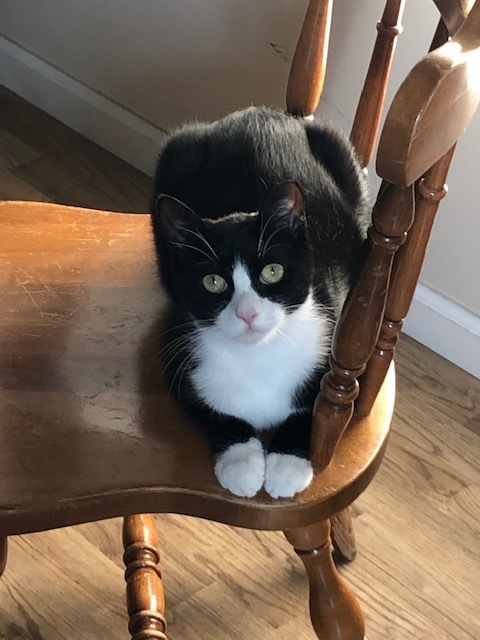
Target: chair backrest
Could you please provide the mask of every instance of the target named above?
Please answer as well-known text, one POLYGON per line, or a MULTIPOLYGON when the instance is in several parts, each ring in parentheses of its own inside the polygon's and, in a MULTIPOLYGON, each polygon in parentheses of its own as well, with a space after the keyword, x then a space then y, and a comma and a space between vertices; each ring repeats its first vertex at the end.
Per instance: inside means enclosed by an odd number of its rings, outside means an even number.
MULTIPOLYGON (((328 465, 337 443, 353 414, 363 416, 369 413, 391 363, 399 333, 412 300, 438 203, 446 193, 445 180, 456 143, 471 121, 480 100, 480 0, 435 0, 440 18, 429 53, 413 68, 396 94, 386 117, 378 148, 376 168, 383 182, 373 209, 369 254, 357 282, 350 292, 335 331, 329 373, 324 376, 315 407, 311 449, 312 460, 318 471, 328 465)), ((367 75, 354 120, 351 138, 364 168, 370 162, 376 143, 396 38, 400 32, 404 0, 387 0, 383 15, 377 26, 378 33, 367 75)), ((292 65, 287 91, 287 110, 297 116, 308 117, 313 113, 320 99, 326 67, 332 0, 310 0, 292 65)))

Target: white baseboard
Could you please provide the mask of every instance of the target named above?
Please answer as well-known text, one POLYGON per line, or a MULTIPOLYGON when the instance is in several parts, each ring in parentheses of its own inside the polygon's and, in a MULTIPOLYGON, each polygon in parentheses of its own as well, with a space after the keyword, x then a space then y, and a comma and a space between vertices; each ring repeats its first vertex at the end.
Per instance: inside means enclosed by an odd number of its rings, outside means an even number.
POLYGON ((147 122, 127 109, 75 80, 63 72, 32 54, 6 38, 0 36, 0 83, 78 132, 145 173, 152 175, 154 170, 156 157, 168 133, 147 122))
MULTIPOLYGON (((0 35, 0 82, 18 94, 145 173, 152 175, 158 153, 168 133, 156 127, 104 96, 94 91, 0 35)), ((421 284, 417 289, 404 329, 407 334, 480 379, 480 318, 421 284)))
POLYGON ((480 379, 480 317, 468 311, 454 302, 420 283, 417 287, 412 305, 406 320, 404 328, 405 333, 470 373, 480 379))

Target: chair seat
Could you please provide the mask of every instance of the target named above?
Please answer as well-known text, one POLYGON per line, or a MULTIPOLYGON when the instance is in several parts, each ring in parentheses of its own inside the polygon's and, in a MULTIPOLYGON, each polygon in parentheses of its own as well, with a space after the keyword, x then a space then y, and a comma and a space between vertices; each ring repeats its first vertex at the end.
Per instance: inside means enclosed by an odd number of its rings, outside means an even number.
POLYGON ((158 340, 168 303, 157 279, 149 215, 93 211, 45 203, 0 202, 1 245, 0 298, 0 532, 4 535, 31 532, 132 513, 171 512, 210 518, 229 524, 264 529, 289 529, 324 520, 349 505, 368 485, 383 458, 393 408, 394 373, 392 368, 369 418, 354 420, 339 444, 329 467, 316 477, 308 489, 292 500, 273 500, 262 490, 255 499, 237 498, 220 487, 214 475, 211 452, 200 430, 183 416, 162 381, 158 340))

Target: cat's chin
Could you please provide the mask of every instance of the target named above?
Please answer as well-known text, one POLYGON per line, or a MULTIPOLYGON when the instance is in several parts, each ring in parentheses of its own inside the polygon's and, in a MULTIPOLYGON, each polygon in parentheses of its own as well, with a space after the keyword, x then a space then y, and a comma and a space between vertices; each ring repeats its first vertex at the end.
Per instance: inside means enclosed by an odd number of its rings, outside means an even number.
POLYGON ((237 344, 250 345, 256 345, 265 344, 271 341, 278 332, 278 327, 275 326, 267 330, 261 329, 247 329, 244 331, 234 334, 227 334, 228 338, 237 344))
POLYGON ((215 324, 220 333, 229 341, 237 344, 246 345, 256 345, 265 344, 271 341, 275 336, 279 335, 283 322, 283 317, 269 318, 264 318, 261 322, 255 323, 251 326, 238 322, 236 318, 226 318, 220 317, 215 324))

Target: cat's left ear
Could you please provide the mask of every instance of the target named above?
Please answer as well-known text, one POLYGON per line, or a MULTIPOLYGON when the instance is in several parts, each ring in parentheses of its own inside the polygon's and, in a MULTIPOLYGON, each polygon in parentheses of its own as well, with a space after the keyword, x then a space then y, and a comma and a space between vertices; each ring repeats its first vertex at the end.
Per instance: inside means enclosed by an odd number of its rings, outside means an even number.
POLYGON ((262 216, 268 217, 274 215, 279 221, 287 225, 292 231, 304 226, 305 219, 304 208, 304 200, 301 188, 296 181, 285 181, 274 185, 270 190, 264 202, 260 212, 262 216))
POLYGON ((198 226, 201 222, 201 218, 195 214, 193 210, 179 200, 171 196, 161 194, 157 199, 155 207, 156 218, 155 222, 160 227, 162 234, 171 242, 182 243, 190 228, 198 226))

